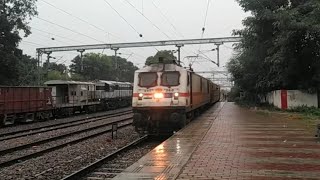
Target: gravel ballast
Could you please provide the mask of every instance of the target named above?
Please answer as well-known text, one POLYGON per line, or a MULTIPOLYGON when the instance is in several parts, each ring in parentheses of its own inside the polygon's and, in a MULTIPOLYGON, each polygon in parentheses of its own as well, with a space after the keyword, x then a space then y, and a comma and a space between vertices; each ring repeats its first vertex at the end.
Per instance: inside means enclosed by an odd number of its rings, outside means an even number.
POLYGON ((134 128, 130 126, 126 128, 118 130, 118 137, 115 141, 111 139, 111 133, 107 133, 103 135, 63 148, 53 152, 51 152, 37 158, 26 161, 0 170, 0 180, 33 179, 60 179, 67 175, 72 173, 93 162, 107 155, 117 149, 124 146, 129 143, 136 139, 138 139, 139 135, 135 133, 134 128))

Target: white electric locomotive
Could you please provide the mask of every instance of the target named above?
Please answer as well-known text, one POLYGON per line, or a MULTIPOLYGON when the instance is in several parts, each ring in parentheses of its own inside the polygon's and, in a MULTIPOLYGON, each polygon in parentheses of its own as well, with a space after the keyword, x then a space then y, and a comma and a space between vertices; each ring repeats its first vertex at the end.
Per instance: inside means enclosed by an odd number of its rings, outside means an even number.
POLYGON ((163 63, 153 64, 135 72, 132 104, 134 113, 134 125, 137 132, 153 134, 166 133, 174 131, 183 127, 198 113, 207 106, 219 101, 220 97, 220 87, 209 80, 201 76, 174 63, 169 64, 163 63))

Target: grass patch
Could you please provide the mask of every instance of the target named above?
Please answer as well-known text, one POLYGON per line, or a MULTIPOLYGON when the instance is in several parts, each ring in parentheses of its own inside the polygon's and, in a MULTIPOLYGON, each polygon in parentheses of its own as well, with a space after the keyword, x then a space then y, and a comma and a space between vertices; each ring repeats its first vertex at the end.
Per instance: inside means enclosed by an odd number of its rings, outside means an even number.
POLYGON ((301 113, 307 116, 309 116, 320 117, 320 110, 319 108, 311 107, 302 106, 292 109, 286 111, 290 112, 294 112, 301 113))

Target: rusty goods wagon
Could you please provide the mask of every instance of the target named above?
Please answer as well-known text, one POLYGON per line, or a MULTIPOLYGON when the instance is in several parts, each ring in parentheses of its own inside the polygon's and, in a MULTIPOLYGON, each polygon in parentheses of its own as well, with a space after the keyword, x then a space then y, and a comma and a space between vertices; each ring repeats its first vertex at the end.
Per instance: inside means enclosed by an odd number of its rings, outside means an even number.
POLYGON ((0 121, 5 125, 9 125, 14 124, 15 121, 19 121, 28 122, 36 120, 34 119, 42 120, 49 119, 52 115, 52 110, 53 108, 52 103, 51 88, 47 87, 8 87, 0 86, 0 121))

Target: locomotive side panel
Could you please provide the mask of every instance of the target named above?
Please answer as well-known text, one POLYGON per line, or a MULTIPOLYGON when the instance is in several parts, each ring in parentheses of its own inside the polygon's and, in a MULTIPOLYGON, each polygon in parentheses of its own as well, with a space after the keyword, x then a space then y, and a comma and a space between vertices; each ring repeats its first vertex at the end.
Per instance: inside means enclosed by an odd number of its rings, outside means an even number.
POLYGON ((209 81, 200 76, 196 74, 192 73, 192 79, 191 77, 192 83, 192 92, 191 96, 192 100, 192 109, 196 109, 210 102, 210 92, 209 81))

